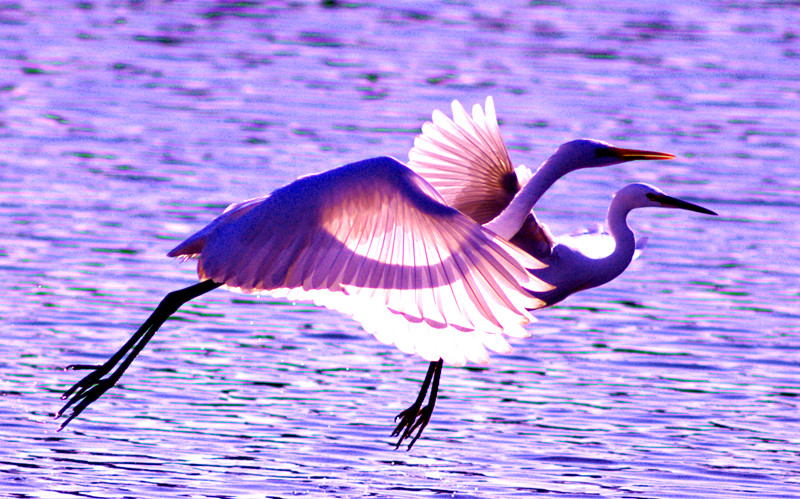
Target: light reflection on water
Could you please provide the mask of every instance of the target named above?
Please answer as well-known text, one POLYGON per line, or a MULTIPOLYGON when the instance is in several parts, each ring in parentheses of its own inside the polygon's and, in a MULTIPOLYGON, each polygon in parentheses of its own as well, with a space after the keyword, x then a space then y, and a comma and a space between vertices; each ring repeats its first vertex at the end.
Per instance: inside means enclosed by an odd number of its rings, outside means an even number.
POLYGON ((315 4, 199 3, 110 5, 84 2, 65 8, 33 3, 0 7, 0 268, 2 272, 0 384, 0 491, 17 497, 181 494, 195 496, 405 496, 512 497, 554 492, 569 497, 632 495, 650 497, 790 497, 798 495, 798 259, 797 97, 798 13, 789 5, 671 3, 652 10, 636 2, 605 3, 597 12, 577 2, 502 7, 447 3, 421 8, 415 3, 372 4, 329 10, 315 4), (720 212, 719 218, 640 210, 630 216, 637 233, 651 236, 646 252, 619 280, 541 313, 534 335, 488 365, 446 370, 435 418, 412 452, 393 451, 392 418, 415 397, 426 363, 379 344, 342 316, 312 306, 218 292, 189 304, 165 325, 122 382, 61 434, 51 420, 61 394, 78 376, 59 370, 67 364, 101 362, 134 330, 166 292, 194 282, 193 266, 167 260, 163 254, 234 201, 263 194, 299 176, 382 153, 404 159, 422 122, 455 97, 469 105, 493 94, 513 159, 534 166, 559 143, 582 135, 677 154, 676 161, 576 173, 555 185, 538 212, 557 234, 601 221, 611 193, 629 181, 643 181, 720 212))

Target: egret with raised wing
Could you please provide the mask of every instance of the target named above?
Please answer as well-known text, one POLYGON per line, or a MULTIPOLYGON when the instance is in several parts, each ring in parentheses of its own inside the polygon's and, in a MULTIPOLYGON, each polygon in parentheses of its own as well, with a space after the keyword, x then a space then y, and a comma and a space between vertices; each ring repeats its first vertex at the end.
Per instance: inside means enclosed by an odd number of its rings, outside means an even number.
POLYGON ((534 172, 523 165, 513 166, 499 129, 493 99, 487 96, 485 110, 478 104, 474 105, 471 118, 457 100, 452 102, 453 120, 438 110, 434 111, 431 122, 426 122, 409 153, 409 167, 428 181, 441 195, 446 203, 533 255, 548 255, 554 242, 545 226, 536 219, 532 209, 545 192, 560 178, 573 171, 614 165, 636 160, 665 160, 674 158, 673 154, 651 151, 622 148, 597 140, 579 139, 564 143, 534 172))
MULTIPOLYGON (((609 225, 616 229, 610 234, 602 230, 554 239, 545 225, 537 220, 532 209, 545 192, 561 177, 578 169, 608 166, 635 160, 665 160, 674 158, 672 154, 650 151, 620 148, 598 140, 581 139, 563 143, 534 173, 522 165, 514 168, 499 130, 493 98, 487 97, 484 111, 479 104, 474 105, 471 118, 458 101, 452 101, 453 120, 438 110, 434 111, 431 122, 425 123, 410 153, 408 166, 425 178, 442 196, 447 203, 547 265, 540 269, 531 269, 532 273, 553 287, 547 291, 533 293, 549 306, 578 291, 601 285, 617 277, 642 250, 648 238, 631 243, 633 236, 626 222, 627 213, 633 208, 649 206, 675 207, 712 214, 709 210, 664 195, 657 190, 645 192, 641 188, 629 187, 619 192, 608 213, 609 225)), ((441 367, 432 363, 429 369, 436 377, 441 367)), ((436 394, 436 384, 431 395, 433 399, 436 394)), ((422 388, 427 391, 427 381, 422 388)))
POLYGON ((716 213, 693 204, 670 197, 654 187, 643 184, 630 184, 617 192, 608 210, 607 221, 610 232, 603 230, 553 238, 546 226, 538 222, 531 210, 547 189, 562 176, 577 169, 607 166, 633 160, 673 159, 673 154, 618 148, 601 141, 580 139, 563 144, 533 173, 523 166, 513 168, 498 126, 493 100, 487 96, 485 113, 476 103, 471 118, 457 100, 452 102, 453 120, 437 110, 433 114, 433 121, 425 123, 409 155, 409 166, 431 183, 449 204, 546 264, 543 268, 530 270, 533 274, 552 286, 548 291, 533 293, 549 306, 576 292, 605 284, 621 274, 644 245, 646 238, 637 242, 626 222, 628 213, 635 208, 648 207, 678 208, 712 215, 716 213))
MULTIPOLYGON (((526 183, 521 169, 513 170, 498 130, 491 98, 487 102, 487 118, 467 121, 479 124, 455 141, 446 133, 411 164, 422 176, 390 157, 374 158, 300 179, 264 197, 231 205, 224 213, 168 253, 170 257, 197 258, 200 283, 168 294, 134 335, 108 361, 99 366, 76 365, 71 368, 92 370, 61 397, 68 400, 56 416, 72 411, 60 428, 64 427, 115 384, 165 320, 184 303, 220 286, 245 292, 262 292, 295 300, 309 300, 353 316, 380 341, 397 346, 403 352, 416 353, 431 363, 416 401, 402 413, 393 434, 400 437, 397 446, 410 437, 410 449, 429 422, 435 404, 443 362, 461 366, 468 361, 482 363, 488 360, 487 348, 497 352, 511 351, 505 336, 524 337, 530 334, 522 327, 533 319, 528 312, 547 305, 558 289, 538 276, 555 246, 530 212, 534 204, 555 180, 573 169, 608 165, 636 159, 669 159, 672 155, 618 148, 597 141, 583 140, 563 144, 526 183), (442 166, 458 166, 442 176, 435 172, 442 166), (476 176, 475 164, 485 167, 476 176), (429 387, 431 391, 427 405, 423 406, 429 387), (433 166, 422 163, 433 158, 433 166)), ((464 120, 457 116, 454 131, 463 128, 464 120)))

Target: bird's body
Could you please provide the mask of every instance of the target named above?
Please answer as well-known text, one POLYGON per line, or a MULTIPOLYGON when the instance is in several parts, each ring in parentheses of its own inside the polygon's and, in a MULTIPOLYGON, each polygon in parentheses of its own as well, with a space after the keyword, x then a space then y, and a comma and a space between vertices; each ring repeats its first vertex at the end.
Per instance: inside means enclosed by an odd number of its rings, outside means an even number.
POLYGON ((423 390, 414 404, 398 416, 402 419, 392 435, 400 435, 398 446, 416 430, 409 449, 427 425, 434 405, 444 359, 455 365, 488 361, 486 348, 503 353, 511 349, 503 335, 528 336, 523 326, 533 320, 528 311, 544 305, 531 292, 550 289, 527 270, 542 267, 540 262, 443 202, 441 197, 424 179, 395 159, 380 156, 314 175, 305 176, 267 196, 233 204, 224 213, 168 253, 172 257, 197 258, 200 283, 168 294, 131 338, 104 364, 97 366, 75 365, 70 368, 92 370, 61 397, 69 398, 56 417, 73 407, 61 429, 115 384, 158 329, 184 303, 221 286, 246 292, 263 292, 292 299, 309 300, 352 315, 381 341, 431 361, 423 390), (432 391, 427 406, 422 406, 429 385, 432 391))
MULTIPOLYGON (((474 122, 454 103, 455 122, 450 125, 434 112, 435 125, 426 124, 412 151, 410 168, 389 157, 373 158, 300 179, 266 196, 231 205, 224 213, 168 253, 170 257, 197 258, 200 283, 168 294, 126 344, 101 366, 70 366, 92 371, 61 396, 68 400, 56 416, 72 408, 61 429, 113 386, 167 318, 186 302, 221 286, 246 292, 261 292, 314 302, 352 315, 382 342, 393 344, 406 353, 417 353, 431 363, 417 400, 401 414, 393 435, 400 435, 397 447, 416 430, 408 448, 419 438, 433 411, 443 361, 459 366, 467 361, 487 362, 487 349, 506 353, 510 348, 504 336, 529 336, 523 326, 532 320, 529 312, 586 287, 574 284, 591 272, 590 263, 558 246, 531 213, 531 208, 549 186, 568 171, 638 159, 668 159, 672 155, 616 148, 600 141, 580 140, 564 144, 531 177, 525 169, 512 169, 488 98, 486 115, 473 113, 474 122), (431 393, 427 406, 421 406, 430 385, 431 393)), ((618 252, 631 253, 632 236, 619 239, 612 224, 618 252)))

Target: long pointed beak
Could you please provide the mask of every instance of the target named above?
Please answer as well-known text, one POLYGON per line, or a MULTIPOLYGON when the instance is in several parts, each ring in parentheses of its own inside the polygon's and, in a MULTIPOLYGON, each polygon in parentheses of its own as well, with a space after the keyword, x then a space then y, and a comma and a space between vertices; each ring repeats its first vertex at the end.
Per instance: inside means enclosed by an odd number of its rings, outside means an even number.
POLYGON ((660 203, 662 206, 676 208, 716 216, 715 212, 694 204, 669 196, 661 194, 647 194, 647 197, 651 200, 660 203))
POLYGON ((612 155, 618 158, 622 161, 645 160, 667 160, 676 158, 673 154, 651 151, 628 149, 614 147, 611 151, 612 155))

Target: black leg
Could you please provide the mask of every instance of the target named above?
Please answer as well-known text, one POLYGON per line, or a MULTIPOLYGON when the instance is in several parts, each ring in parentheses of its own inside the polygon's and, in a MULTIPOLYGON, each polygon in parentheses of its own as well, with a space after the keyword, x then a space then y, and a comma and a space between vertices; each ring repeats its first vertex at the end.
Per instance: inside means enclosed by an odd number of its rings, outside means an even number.
POLYGON ((419 438, 430 420, 435 404, 438 392, 439 382, 444 360, 440 359, 430 364, 416 401, 410 407, 403 411, 395 417, 395 422, 398 418, 402 419, 393 432, 392 436, 401 436, 396 445, 397 449, 406 438, 410 437, 414 430, 418 428, 418 431, 409 444, 408 451, 419 438), (421 406, 428 391, 428 386, 432 386, 428 404, 424 407, 421 406))
POLYGON ((222 285, 210 280, 206 280, 192 286, 169 293, 164 298, 150 316, 123 346, 110 358, 103 365, 71 365, 66 368, 72 370, 93 370, 89 374, 75 384, 62 395, 62 400, 70 398, 56 414, 56 418, 61 417, 67 409, 75 404, 69 417, 61 424, 59 431, 80 414, 87 407, 101 396, 116 383, 134 359, 138 355, 162 324, 185 303, 222 285), (104 377, 111 372, 110 376, 104 377))

